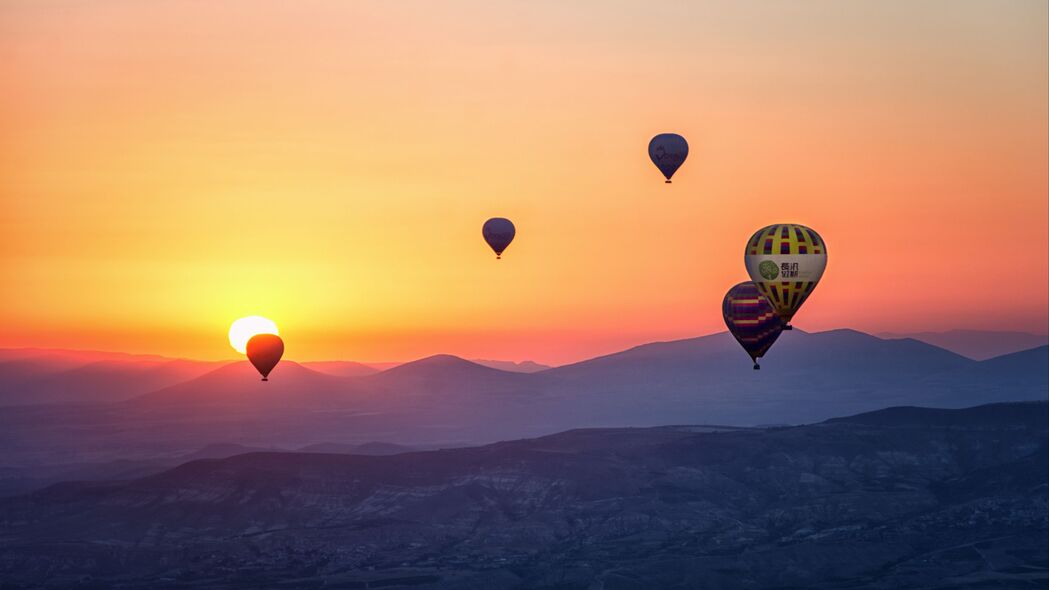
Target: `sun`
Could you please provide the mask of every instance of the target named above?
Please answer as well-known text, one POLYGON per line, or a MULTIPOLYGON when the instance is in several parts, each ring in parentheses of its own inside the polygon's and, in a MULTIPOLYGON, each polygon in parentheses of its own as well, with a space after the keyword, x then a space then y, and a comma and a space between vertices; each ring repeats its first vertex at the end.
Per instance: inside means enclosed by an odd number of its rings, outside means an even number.
POLYGON ((258 334, 271 334, 278 335, 278 329, 276 324, 272 320, 259 316, 248 316, 235 320, 231 325, 229 331, 229 339, 231 346, 241 354, 246 353, 246 346, 250 338, 258 334))

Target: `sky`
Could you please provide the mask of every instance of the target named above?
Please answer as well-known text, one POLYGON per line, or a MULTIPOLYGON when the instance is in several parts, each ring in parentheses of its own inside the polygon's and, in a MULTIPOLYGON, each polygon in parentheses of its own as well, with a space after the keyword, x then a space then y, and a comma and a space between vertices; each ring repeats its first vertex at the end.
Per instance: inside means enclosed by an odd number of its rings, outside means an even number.
POLYGON ((872 332, 919 332, 963 328, 1049 332, 1049 9, 1044 1, 752 1, 732 2, 513 1, 4 0, 0 10, 0 315, 0 345, 117 350, 199 358, 232 358, 225 331, 236 317, 258 314, 278 322, 290 359, 404 360, 441 352, 476 358, 569 362, 646 342, 722 331, 721 300, 728 287, 747 279, 742 248, 754 230, 775 222, 796 222, 815 228, 828 243, 828 271, 793 323, 809 331, 847 327, 872 332), (668 186, 647 157, 647 141, 659 132, 678 132, 691 143, 690 157, 668 186), (499 262, 482 242, 480 225, 493 215, 513 219, 518 236, 499 262))

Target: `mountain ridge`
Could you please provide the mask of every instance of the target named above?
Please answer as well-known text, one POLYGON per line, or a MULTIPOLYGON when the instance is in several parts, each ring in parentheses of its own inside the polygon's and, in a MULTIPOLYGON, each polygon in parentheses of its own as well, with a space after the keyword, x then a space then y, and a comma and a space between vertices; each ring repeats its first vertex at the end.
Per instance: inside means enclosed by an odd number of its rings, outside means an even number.
POLYGON ((340 377, 313 370, 293 361, 284 361, 271 373, 269 381, 260 384, 261 378, 248 361, 239 361, 224 365, 191 380, 176 384, 134 398, 124 403, 135 406, 158 405, 219 405, 238 404, 247 401, 255 406, 281 404, 328 404, 353 391, 354 377, 340 377))
POLYGON ((370 375, 342 377, 319 373, 292 361, 281 362, 265 384, 247 362, 225 364, 197 378, 115 403, 0 406, 9 489, 30 485, 72 462, 104 466, 118 460, 138 461, 196 451, 202 444, 225 443, 257 447, 299 448, 320 442, 353 446, 380 439, 418 448, 466 445, 530 437, 577 428, 699 423, 741 426, 811 423, 891 406, 916 405, 950 408, 997 402, 1049 399, 1049 348, 1042 347, 980 362, 913 340, 885 340, 851 330, 811 333, 795 330, 784 334, 756 372, 728 333, 644 345, 588 361, 534 373, 505 372, 445 354, 370 375))
POLYGON ((875 335, 888 339, 894 339, 908 337, 952 351, 975 360, 984 360, 1049 344, 1049 335, 1026 332, 964 329, 954 329, 940 332, 927 331, 912 333, 901 333, 883 332, 875 335))

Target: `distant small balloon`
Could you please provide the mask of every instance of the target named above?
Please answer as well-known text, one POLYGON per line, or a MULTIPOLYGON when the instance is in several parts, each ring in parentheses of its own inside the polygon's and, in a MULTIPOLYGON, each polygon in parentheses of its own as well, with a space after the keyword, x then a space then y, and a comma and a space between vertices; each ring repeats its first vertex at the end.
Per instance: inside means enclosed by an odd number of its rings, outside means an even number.
POLYGON ((246 346, 247 357, 262 376, 262 381, 268 381, 268 375, 279 362, 284 352, 284 343, 279 336, 272 334, 257 334, 250 339, 246 346))
POLYGON ((775 224, 763 228, 754 233, 745 247, 745 263, 749 276, 764 296, 768 299, 785 324, 784 329, 791 329, 789 322, 811 294, 822 277, 827 264, 827 247, 821 236, 810 228, 797 224, 775 224))
POLYGON ((672 133, 663 133, 652 138, 648 148, 649 155, 651 160, 666 178, 666 183, 671 183, 671 178, 684 162, 687 157, 689 150, 687 141, 680 135, 672 133))
POLYGON ((757 359, 764 355, 783 331, 784 324, 769 301, 760 292, 755 283, 748 281, 736 285, 729 290, 723 299, 723 316, 728 329, 745 350, 754 363, 754 370, 760 369, 757 359))
POLYGON ((482 235, 487 243, 497 255, 497 259, 501 258, 501 254, 510 244, 515 236, 515 226, 510 220, 503 218, 491 218, 484 223, 482 230, 482 235))

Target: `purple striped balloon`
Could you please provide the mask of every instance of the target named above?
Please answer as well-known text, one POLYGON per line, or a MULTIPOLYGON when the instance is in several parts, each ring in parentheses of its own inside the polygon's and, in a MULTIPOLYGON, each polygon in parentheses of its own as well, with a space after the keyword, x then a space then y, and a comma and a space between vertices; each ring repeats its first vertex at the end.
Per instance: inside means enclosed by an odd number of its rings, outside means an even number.
POLYGON ((736 285, 727 292, 723 301, 723 316, 728 329, 753 360, 755 369, 760 369, 757 359, 762 357, 777 339, 784 329, 784 324, 769 301, 759 290, 755 283, 748 281, 736 285))

